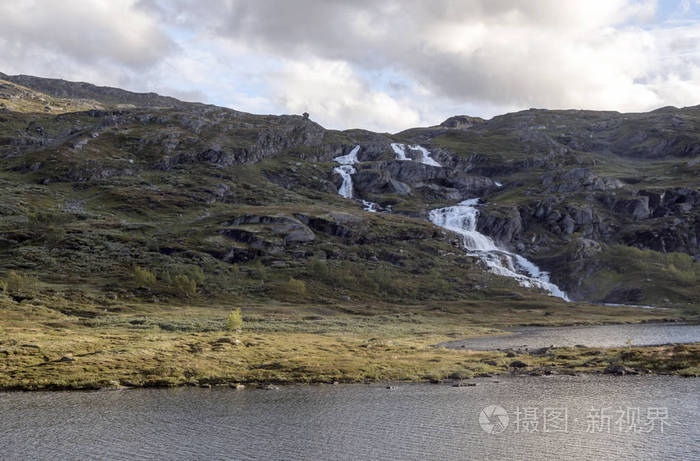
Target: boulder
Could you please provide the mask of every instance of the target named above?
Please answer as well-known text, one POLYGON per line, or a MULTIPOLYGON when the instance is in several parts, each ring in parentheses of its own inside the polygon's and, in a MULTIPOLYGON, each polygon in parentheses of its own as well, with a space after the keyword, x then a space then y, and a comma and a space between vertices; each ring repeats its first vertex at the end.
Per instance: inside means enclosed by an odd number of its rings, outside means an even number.
POLYGON ((636 220, 640 220, 648 218, 650 216, 649 205, 649 196, 640 196, 632 199, 622 199, 615 201, 611 209, 615 212, 630 216, 636 220))
POLYGON ((605 368, 604 372, 605 374, 624 375, 633 375, 640 374, 636 371, 626 366, 620 365, 614 365, 612 364, 605 368))

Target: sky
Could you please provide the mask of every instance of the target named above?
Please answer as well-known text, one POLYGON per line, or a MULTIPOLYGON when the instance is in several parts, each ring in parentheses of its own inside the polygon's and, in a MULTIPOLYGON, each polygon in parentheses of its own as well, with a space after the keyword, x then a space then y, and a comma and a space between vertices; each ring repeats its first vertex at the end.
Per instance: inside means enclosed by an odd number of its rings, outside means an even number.
POLYGON ((173 96, 188 101, 199 101, 254 113, 273 114, 310 112, 311 118, 328 128, 344 129, 357 128, 395 132, 411 127, 434 125, 455 114, 485 117, 529 108, 645 111, 668 105, 680 107, 700 104, 700 0, 246 0, 4 0, 0 2, 0 72, 67 79, 173 96))

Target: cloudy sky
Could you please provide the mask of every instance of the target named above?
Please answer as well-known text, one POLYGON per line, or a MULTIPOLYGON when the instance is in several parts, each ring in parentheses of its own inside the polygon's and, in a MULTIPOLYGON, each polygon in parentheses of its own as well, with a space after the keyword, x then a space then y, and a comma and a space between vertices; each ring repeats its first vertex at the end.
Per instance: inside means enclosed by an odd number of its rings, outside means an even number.
POLYGON ((466 114, 487 117, 528 107, 605 109, 625 111, 643 111, 667 105, 684 106, 700 104, 700 0, 257 0, 15 0, 0 2, 0 71, 9 74, 20 73, 85 81, 140 91, 154 91, 187 100, 206 102, 254 113, 311 113, 311 117, 328 128, 364 128, 392 132, 414 126, 437 124, 452 114, 466 114))

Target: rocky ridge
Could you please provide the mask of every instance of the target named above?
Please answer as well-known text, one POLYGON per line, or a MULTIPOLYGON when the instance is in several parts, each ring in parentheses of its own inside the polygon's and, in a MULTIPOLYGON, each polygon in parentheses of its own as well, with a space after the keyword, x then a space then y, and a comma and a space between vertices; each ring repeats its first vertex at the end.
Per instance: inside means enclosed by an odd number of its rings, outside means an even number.
MULTIPOLYGON (((2 75, 0 79, 45 94, 47 98, 90 101, 103 107, 56 114, 0 110, 0 156, 4 185, 16 194, 28 187, 40 195, 64 194, 63 201, 75 200, 81 191, 92 191, 100 197, 92 213, 108 210, 121 220, 136 209, 141 219, 153 220, 150 210, 166 212, 168 220, 185 211, 204 216, 217 206, 228 206, 228 219, 202 218, 189 224, 212 232, 190 250, 203 251, 228 264, 270 260, 291 262, 318 254, 343 258, 331 249, 321 249, 319 236, 372 249, 356 257, 384 259, 394 265, 402 258, 372 248, 413 233, 421 239, 451 239, 427 223, 428 210, 479 196, 482 200, 477 228, 504 247, 525 255, 552 273, 552 279, 577 299, 612 302, 684 303, 693 298, 698 271, 700 220, 700 107, 666 108, 642 114, 622 114, 614 112, 529 110, 487 119, 464 116, 452 117, 436 127, 417 128, 391 135, 358 130, 331 131, 303 116, 262 116, 159 96, 58 80, 2 75), (332 159, 360 146, 354 179, 355 198, 374 202, 396 217, 373 217, 396 232, 372 230, 358 203, 336 196, 342 179, 333 172, 332 159), (396 142, 424 146, 441 167, 396 159, 390 144, 396 142), (119 203, 126 189, 145 191, 151 205, 141 203, 134 209, 119 203), (650 267, 627 269, 614 265, 613 256, 641 260, 650 267), (639 272, 668 271, 660 287, 639 278, 639 272), (401 216, 426 223, 418 233, 401 231, 401 216), (271 212, 270 208, 286 206, 294 209, 271 212), (266 207, 238 213, 240 207, 266 207)), ((24 250, 20 236, 6 230, 0 233, 6 258, 24 250)), ((22 216, 21 205, 9 199, 2 216, 22 216)), ((187 243, 167 245, 186 252, 187 243)))

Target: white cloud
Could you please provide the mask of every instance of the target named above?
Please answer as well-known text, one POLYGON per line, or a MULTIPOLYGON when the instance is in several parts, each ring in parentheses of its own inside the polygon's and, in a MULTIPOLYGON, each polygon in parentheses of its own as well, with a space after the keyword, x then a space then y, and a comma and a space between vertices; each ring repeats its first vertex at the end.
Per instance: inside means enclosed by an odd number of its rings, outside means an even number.
POLYGON ((385 93, 373 90, 354 73, 348 63, 341 61, 332 61, 315 59, 305 62, 289 60, 281 70, 270 75, 269 80, 273 93, 279 104, 294 113, 310 112, 312 118, 331 128, 361 128, 370 126, 379 131, 392 130, 414 125, 420 121, 419 114, 385 93))
POLYGON ((455 113, 488 116, 504 111, 530 107, 607 109, 638 112, 670 104, 682 106, 700 104, 700 20, 691 18, 699 2, 677 5, 679 10, 687 6, 683 21, 659 22, 655 0, 543 0, 526 2, 511 0, 333 0, 259 0, 209 0, 205 6, 195 0, 126 0, 122 1, 74 0, 17 1, 0 6, 0 71, 62 77, 125 87, 141 91, 154 90, 191 98, 200 96, 209 102, 247 111, 272 113, 309 111, 314 119, 328 126, 398 130, 419 124, 433 124, 455 113))
MULTIPOLYGON (((445 98, 467 104, 475 102, 506 107, 582 107, 598 109, 644 110, 666 102, 657 87, 643 82, 661 75, 678 75, 687 63, 677 59, 668 59, 668 30, 651 22, 656 11, 656 2, 616 0, 546 0, 530 2, 478 0, 421 2, 416 0, 363 2, 348 1, 322 2, 310 0, 291 3, 279 0, 255 3, 228 1, 219 9, 211 30, 237 44, 245 43, 261 52, 303 60, 311 58, 347 62, 354 70, 375 71, 390 68, 404 74, 417 85, 428 89, 434 98, 445 98)), ((686 94, 690 87, 691 103, 700 101, 700 82, 681 79, 686 94)), ((687 27, 669 31, 679 40, 689 32, 687 27)), ((694 51, 700 51, 698 41, 693 41, 694 51)))
MULTIPOLYGON (((64 57, 73 62, 97 66, 104 63, 113 63, 135 69, 148 67, 174 48, 173 42, 161 29, 160 25, 151 17, 134 6, 132 1, 66 0, 16 0, 0 4, 0 39, 3 44, 3 50, 9 50, 13 59, 22 59, 21 53, 28 54, 37 65, 49 63, 54 67, 59 63, 53 61, 64 57)), ((6 55, 2 59, 3 66, 14 67, 6 55)), ((33 66, 31 61, 23 60, 28 67, 33 66)), ((65 67, 70 67, 71 62, 64 62, 65 67)))

